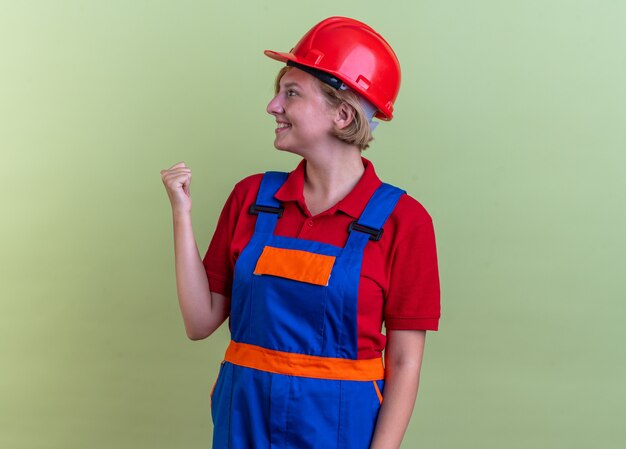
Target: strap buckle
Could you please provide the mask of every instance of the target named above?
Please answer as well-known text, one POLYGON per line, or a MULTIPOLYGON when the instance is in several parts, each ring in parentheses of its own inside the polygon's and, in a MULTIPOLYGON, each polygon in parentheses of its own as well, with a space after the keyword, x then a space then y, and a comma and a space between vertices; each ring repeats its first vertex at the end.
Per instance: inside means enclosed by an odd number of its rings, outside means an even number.
POLYGON ((282 206, 276 207, 264 206, 256 204, 253 204, 249 209, 249 213, 254 215, 258 215, 259 212, 272 213, 277 214, 279 219, 281 217, 285 208, 282 206))
POLYGON ((348 228, 348 232, 354 230, 365 233, 370 235, 369 239, 373 241, 379 241, 382 236, 383 232, 383 228, 378 229, 359 224, 356 220, 351 222, 348 228))

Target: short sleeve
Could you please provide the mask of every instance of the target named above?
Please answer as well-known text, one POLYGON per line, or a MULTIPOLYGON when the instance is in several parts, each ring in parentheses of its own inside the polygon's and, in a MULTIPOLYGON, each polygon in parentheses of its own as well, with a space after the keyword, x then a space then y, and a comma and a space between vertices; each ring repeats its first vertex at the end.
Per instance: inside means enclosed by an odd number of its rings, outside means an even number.
POLYGON ((386 329, 403 330, 437 330, 440 316, 440 288, 435 237, 432 220, 424 222, 403 236, 402 240, 396 243, 391 269, 389 290, 385 301, 384 312, 385 325, 386 329))
POLYGON ((241 205, 237 198, 236 189, 234 189, 229 196, 222 210, 217 223, 215 232, 210 243, 204 258, 203 263, 208 277, 210 290, 214 292, 219 293, 227 297, 231 297, 235 258, 233 254, 231 244, 239 217, 241 205))

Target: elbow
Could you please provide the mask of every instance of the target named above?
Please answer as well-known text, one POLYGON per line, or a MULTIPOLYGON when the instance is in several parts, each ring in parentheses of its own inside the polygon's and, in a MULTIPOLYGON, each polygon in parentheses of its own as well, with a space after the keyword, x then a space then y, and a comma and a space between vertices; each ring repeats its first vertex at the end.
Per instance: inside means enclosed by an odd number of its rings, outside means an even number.
POLYGON ((421 369, 421 365, 419 361, 411 360, 404 360, 399 362, 393 363, 385 363, 385 369, 386 375, 393 376, 409 376, 419 380, 421 369))
POLYGON ((212 334, 203 330, 193 329, 186 329, 186 334, 189 340, 196 341, 203 340, 212 334))
POLYGON ((194 334, 187 334, 188 339, 192 341, 197 341, 205 339, 207 337, 206 335, 194 334))
POLYGON ((188 338, 193 341, 202 340, 212 335, 226 319, 228 315, 224 313, 220 315, 214 312, 211 316, 201 317, 193 317, 184 320, 186 333, 188 338))
POLYGON ((218 326, 200 326, 202 327, 190 328, 186 328, 186 334, 189 340, 196 341, 205 339, 210 336, 214 333, 218 326))

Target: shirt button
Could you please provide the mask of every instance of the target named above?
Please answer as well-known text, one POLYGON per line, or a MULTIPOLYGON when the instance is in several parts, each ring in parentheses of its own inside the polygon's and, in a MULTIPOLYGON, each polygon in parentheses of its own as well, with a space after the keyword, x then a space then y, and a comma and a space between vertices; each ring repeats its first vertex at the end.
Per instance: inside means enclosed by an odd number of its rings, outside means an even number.
POLYGON ((313 227, 314 223, 314 222, 313 220, 309 220, 308 223, 308 225, 309 227, 313 227))

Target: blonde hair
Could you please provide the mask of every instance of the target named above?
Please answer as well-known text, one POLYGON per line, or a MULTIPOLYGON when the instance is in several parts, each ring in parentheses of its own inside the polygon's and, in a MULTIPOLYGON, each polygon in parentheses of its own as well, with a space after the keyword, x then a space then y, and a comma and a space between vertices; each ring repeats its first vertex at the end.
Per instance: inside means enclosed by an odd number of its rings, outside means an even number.
MULTIPOLYGON (((353 91, 349 90, 338 90, 324 83, 316 78, 321 91, 331 107, 338 108, 343 102, 353 109, 353 120, 348 126, 342 129, 335 129, 332 134, 343 142, 357 146, 361 151, 367 149, 373 138, 368 119, 359 100, 359 95, 353 91)), ((294 67, 288 66, 284 66, 278 73, 275 82, 275 95, 280 91, 280 81, 285 74, 294 67)))

